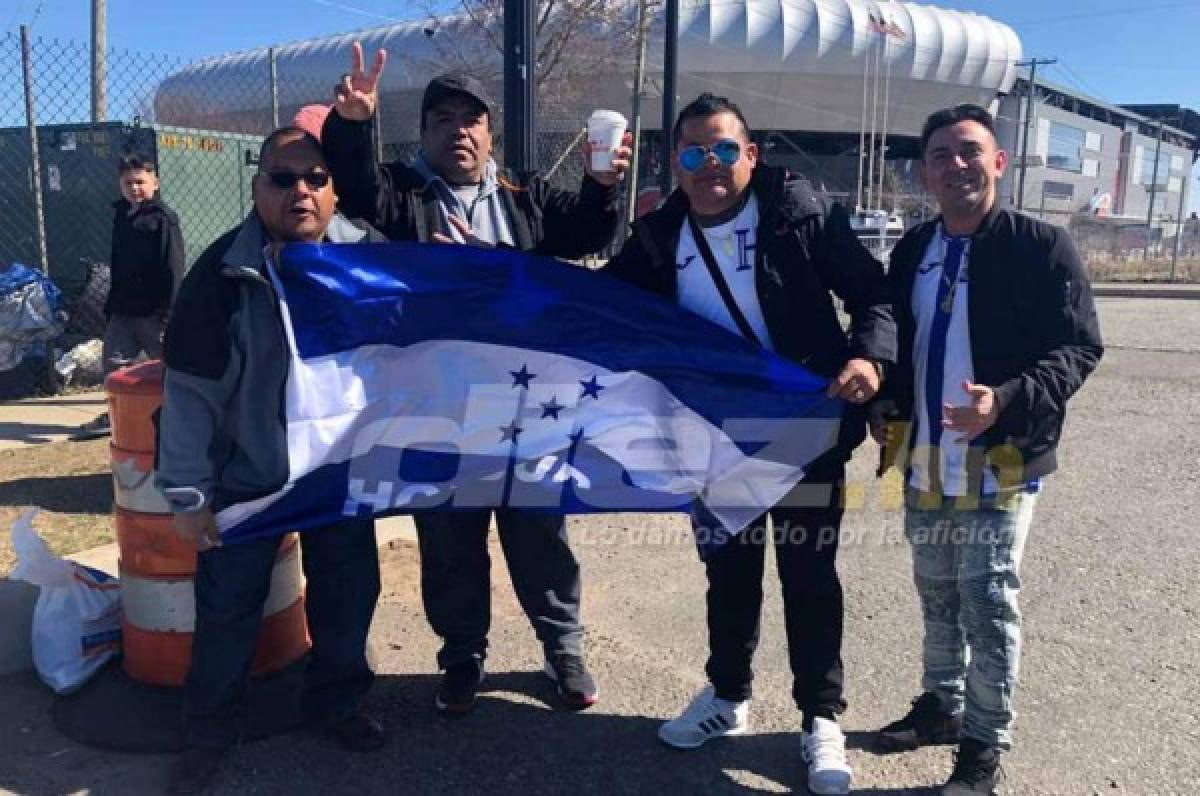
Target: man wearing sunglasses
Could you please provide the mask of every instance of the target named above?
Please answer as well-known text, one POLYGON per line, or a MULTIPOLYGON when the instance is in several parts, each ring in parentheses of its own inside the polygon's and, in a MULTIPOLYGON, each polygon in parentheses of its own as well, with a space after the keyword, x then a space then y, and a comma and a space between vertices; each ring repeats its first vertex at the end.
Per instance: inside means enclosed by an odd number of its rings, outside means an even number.
MULTIPOLYGON (((370 71, 365 70, 361 45, 354 43, 352 68, 338 89, 336 103, 323 128, 322 139, 339 191, 342 211, 375 225, 392 240, 507 246, 547 256, 576 259, 603 249, 614 237, 618 224, 619 185, 632 153, 626 145, 617 149, 610 172, 592 172, 585 146, 585 175, 578 193, 553 189, 540 177, 500 168, 492 157, 492 103, 478 80, 463 74, 438 75, 425 87, 420 110, 420 151, 411 165, 398 162, 376 164, 371 130, 386 53, 378 50, 370 71)), ((437 710, 460 715, 472 709, 483 678, 490 618, 490 568, 487 543, 491 510, 414 514, 421 554, 423 602, 430 625, 443 640, 437 663, 445 673, 434 699, 437 710)), ((579 565, 568 543, 563 516, 504 508, 494 513, 496 525, 517 596, 543 646, 545 674, 553 680, 565 707, 576 710, 590 707, 597 699, 597 687, 583 660, 580 614, 581 577, 579 565)))
MULTIPOLYGON (((244 730, 244 695, 280 539, 260 538, 223 546, 213 517, 220 509, 276 492, 288 479, 287 442, 281 403, 289 359, 275 295, 265 271, 264 254, 275 245, 290 242, 354 242, 383 239, 377 232, 354 225, 334 213, 337 196, 318 141, 299 127, 280 128, 264 141, 252 187, 254 207, 248 218, 205 250, 184 280, 166 331, 164 397, 160 421, 156 486, 167 496, 178 533, 198 546, 192 664, 184 689, 185 750, 172 767, 170 791, 189 794, 204 789, 244 730)), ((380 586, 373 520, 349 519, 300 534, 307 585, 305 607, 313 645, 301 705, 308 718, 349 751, 371 751, 383 745, 383 727, 360 710, 359 701, 374 679, 365 657, 366 639, 380 586)))
MULTIPOLYGON (((879 389, 884 368, 896 360, 895 328, 882 268, 856 239, 843 208, 826 205, 804 181, 762 164, 741 111, 726 98, 704 94, 681 111, 673 130, 672 170, 680 186, 661 207, 638 221, 622 252, 605 267, 610 274, 673 300, 737 334, 830 378, 829 393, 847 401, 836 446, 813 463, 793 493, 768 513, 782 588, 795 703, 802 712, 802 755, 808 766, 808 787, 814 794, 847 794, 851 779, 843 736, 835 719, 845 708, 840 652, 843 623, 842 592, 835 565, 845 463, 865 436, 865 405, 879 389), (848 332, 839 322, 831 292, 841 299, 851 320, 848 332)), ((706 557, 710 683, 677 718, 662 725, 658 736, 678 748, 696 748, 712 738, 746 733, 753 675, 751 665, 759 634, 767 516, 706 557)), ((698 539, 715 531, 702 516, 692 518, 698 539)))

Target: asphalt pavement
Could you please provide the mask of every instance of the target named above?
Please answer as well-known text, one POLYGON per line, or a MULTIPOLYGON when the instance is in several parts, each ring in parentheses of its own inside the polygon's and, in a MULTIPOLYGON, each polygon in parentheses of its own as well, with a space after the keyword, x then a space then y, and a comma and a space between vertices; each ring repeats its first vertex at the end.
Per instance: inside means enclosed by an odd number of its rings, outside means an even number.
MULTIPOLYGON (((493 620, 486 692, 474 713, 458 720, 444 719, 433 711, 435 640, 423 619, 414 549, 402 539, 382 554, 386 591, 378 609, 371 647, 379 677, 369 701, 394 736, 386 751, 363 758, 342 754, 318 736, 303 731, 240 747, 215 794, 330 794, 804 793, 798 715, 792 704, 777 578, 769 565, 750 734, 685 753, 661 745, 654 732, 705 684, 704 576, 681 517, 610 515, 572 519, 574 544, 583 566, 587 654, 602 689, 599 705, 579 715, 555 709, 552 688, 542 675, 538 644, 513 597, 499 550, 494 548, 493 620)), ((1060 455, 1062 471, 1051 478, 1038 505, 1023 564, 1024 645, 1015 747, 1004 759, 1003 794, 1200 794, 1200 545, 1196 531, 1200 438, 1200 303, 1167 299, 1100 298, 1098 303, 1108 350, 1097 373, 1072 403, 1060 455)), ((857 794, 934 794, 952 766, 949 747, 883 757, 872 751, 871 731, 902 714, 919 689, 920 619, 898 513, 871 475, 877 451, 868 445, 855 457, 852 493, 861 506, 846 512, 840 561, 846 593, 847 730, 857 794)), ((155 792, 164 780, 169 759, 104 753, 67 741, 50 725, 47 692, 29 675, 0 679, 0 791, 22 794, 155 792)))

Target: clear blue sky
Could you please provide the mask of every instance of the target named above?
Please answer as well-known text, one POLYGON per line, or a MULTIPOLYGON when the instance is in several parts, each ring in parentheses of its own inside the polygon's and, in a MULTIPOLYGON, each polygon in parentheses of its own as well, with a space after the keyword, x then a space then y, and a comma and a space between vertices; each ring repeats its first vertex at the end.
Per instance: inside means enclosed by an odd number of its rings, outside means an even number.
MULTIPOLYGON (((1200 30, 1200 0, 1052 0, 932 0, 937 6, 982 12, 1011 26, 1021 39, 1026 57, 1058 57, 1061 63, 1044 71, 1047 78, 1113 103, 1175 102, 1200 111, 1200 66, 1196 52, 1200 30)), ((420 17, 420 3, 397 0, 171 0, 155 3, 137 0, 108 0, 108 34, 110 47, 167 53, 191 58, 262 46, 420 17)), ((87 40, 90 22, 88 0, 9 0, 0 11, 0 24, 10 31, 32 20, 35 35, 87 40)), ((1200 207, 1200 189, 1192 182, 1193 209, 1200 207)), ((450 0, 438 0, 442 7, 456 5, 450 0)))

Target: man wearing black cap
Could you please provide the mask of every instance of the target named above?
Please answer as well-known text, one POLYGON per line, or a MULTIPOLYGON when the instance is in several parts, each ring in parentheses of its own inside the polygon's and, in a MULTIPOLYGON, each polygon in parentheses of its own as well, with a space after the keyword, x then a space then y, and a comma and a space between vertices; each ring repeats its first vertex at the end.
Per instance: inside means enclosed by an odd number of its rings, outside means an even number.
MULTIPOLYGON (((613 171, 593 173, 585 146, 585 173, 579 193, 556 190, 540 177, 499 168, 491 156, 493 106, 480 82, 467 75, 445 74, 434 78, 426 87, 421 104, 420 151, 411 166, 399 162, 377 165, 371 131, 386 54, 380 49, 369 72, 365 70, 361 45, 354 43, 352 71, 337 88, 337 101, 322 130, 322 140, 344 214, 369 221, 392 240, 508 246, 543 255, 573 259, 601 250, 613 239, 619 222, 619 184, 628 165, 629 147, 621 146, 614 155, 613 171)), ((438 710, 463 714, 472 708, 483 679, 490 611, 490 564, 486 542, 492 511, 415 514, 422 559, 422 591, 427 618, 444 643, 437 660, 445 674, 434 701, 438 710)), ((568 547, 563 516, 501 508, 495 512, 499 535, 516 593, 545 650, 545 673, 554 681, 567 708, 584 709, 595 703, 598 690, 582 658, 582 626, 579 620, 581 585, 578 561, 568 547)))

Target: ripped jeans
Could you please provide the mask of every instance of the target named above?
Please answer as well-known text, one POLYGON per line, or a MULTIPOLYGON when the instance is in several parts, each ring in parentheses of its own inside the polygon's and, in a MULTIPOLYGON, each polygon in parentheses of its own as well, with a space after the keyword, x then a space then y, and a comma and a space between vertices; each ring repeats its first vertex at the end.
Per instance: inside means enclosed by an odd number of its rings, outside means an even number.
POLYGON ((1018 602, 1020 562, 1037 494, 1025 491, 1009 493, 1002 499, 975 500, 973 505, 964 505, 963 499, 923 493, 910 488, 906 490, 905 532, 913 548, 914 576, 924 619, 923 690, 937 693, 948 712, 963 713, 962 736, 1004 749, 1010 748, 1014 715, 1013 698, 1018 676, 1021 640, 1018 602))

